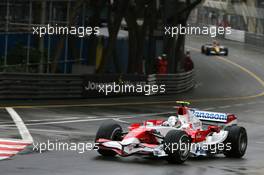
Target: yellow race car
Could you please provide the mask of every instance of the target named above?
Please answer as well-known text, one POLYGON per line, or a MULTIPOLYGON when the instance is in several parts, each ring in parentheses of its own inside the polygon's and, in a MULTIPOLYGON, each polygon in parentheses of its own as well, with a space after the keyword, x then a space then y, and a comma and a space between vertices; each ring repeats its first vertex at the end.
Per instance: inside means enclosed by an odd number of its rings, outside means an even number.
POLYGON ((228 48, 226 48, 226 47, 219 44, 218 42, 214 41, 213 43, 209 43, 209 44, 202 45, 201 49, 201 53, 204 54, 209 55, 207 56, 212 55, 219 55, 228 56, 228 48))

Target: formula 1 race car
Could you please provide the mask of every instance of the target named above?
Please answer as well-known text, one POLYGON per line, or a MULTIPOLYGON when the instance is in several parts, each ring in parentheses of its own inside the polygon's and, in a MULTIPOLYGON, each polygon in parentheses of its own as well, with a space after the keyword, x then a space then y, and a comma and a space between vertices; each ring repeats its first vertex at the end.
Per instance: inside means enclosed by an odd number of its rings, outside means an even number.
POLYGON ((226 48, 226 47, 219 44, 219 43, 215 41, 211 44, 208 44, 202 45, 201 49, 201 53, 203 54, 210 55, 221 55, 228 56, 228 48, 226 48))
POLYGON ((97 148, 98 153, 104 156, 114 156, 117 154, 124 157, 137 154, 138 155, 146 155, 160 157, 164 157, 171 163, 183 163, 190 156, 212 156, 218 154, 223 154, 227 157, 241 158, 245 153, 247 148, 247 133, 244 127, 237 126, 237 117, 233 114, 221 113, 215 112, 201 111, 196 109, 188 108, 185 102, 178 102, 182 104, 177 109, 175 116, 171 116, 166 120, 148 120, 142 123, 137 123, 131 124, 128 128, 129 132, 124 132, 119 124, 114 122, 107 122, 102 124, 99 128, 96 135, 95 143, 98 147, 97 148))

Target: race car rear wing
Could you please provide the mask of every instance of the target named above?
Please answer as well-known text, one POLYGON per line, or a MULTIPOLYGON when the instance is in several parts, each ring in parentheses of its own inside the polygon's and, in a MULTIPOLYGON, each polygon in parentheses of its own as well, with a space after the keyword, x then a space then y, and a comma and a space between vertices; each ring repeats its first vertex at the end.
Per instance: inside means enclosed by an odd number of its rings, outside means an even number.
POLYGON ((193 109, 189 110, 192 111, 195 116, 200 119, 203 123, 208 124, 227 125, 225 126, 233 125, 237 124, 237 118, 234 114, 222 113, 216 112, 204 111, 193 109))
MULTIPOLYGON (((185 108, 189 111, 192 112, 194 116, 195 116, 200 120, 201 120, 203 124, 214 125, 226 126, 235 125, 237 124, 237 117, 233 114, 223 113, 217 112, 205 111, 199 110, 195 108, 185 108)), ((179 114, 179 110, 184 108, 186 107, 178 106, 173 106, 178 110, 178 114, 179 114)))

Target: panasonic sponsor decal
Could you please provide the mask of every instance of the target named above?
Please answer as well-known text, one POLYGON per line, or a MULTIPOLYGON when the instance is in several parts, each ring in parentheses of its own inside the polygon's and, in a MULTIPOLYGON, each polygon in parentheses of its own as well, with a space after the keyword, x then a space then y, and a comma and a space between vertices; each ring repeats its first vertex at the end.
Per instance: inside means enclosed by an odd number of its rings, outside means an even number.
POLYGON ((215 121, 222 122, 226 122, 227 120, 227 114, 223 113, 212 112, 204 111, 199 111, 193 110, 194 115, 200 119, 202 120, 215 121))

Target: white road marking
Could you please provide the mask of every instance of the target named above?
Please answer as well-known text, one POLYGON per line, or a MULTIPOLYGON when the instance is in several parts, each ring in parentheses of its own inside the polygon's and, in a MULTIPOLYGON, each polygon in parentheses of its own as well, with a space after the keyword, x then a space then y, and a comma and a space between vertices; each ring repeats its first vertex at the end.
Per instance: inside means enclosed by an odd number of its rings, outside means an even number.
POLYGON ((28 129, 31 131, 43 132, 56 133, 72 134, 78 134, 87 135, 87 132, 80 132, 72 131, 58 130, 43 129, 28 129))
POLYGON ((14 122, 11 121, 4 121, 6 122, 2 121, 4 122, 0 122, 0 124, 9 124, 14 122))
POLYGON ((21 136, 23 140, 29 142, 33 142, 33 139, 30 133, 24 123, 20 116, 16 113, 16 111, 12 108, 7 107, 6 109, 8 113, 9 113, 17 127, 21 136))
MULTIPOLYGON (((109 118, 102 118, 98 119, 89 119, 73 120, 61 121, 47 122, 37 123, 33 123, 25 124, 26 126, 30 126, 43 125, 58 124, 73 123, 87 122, 92 121, 97 121, 111 119, 109 118)), ((5 127, 8 126, 15 126, 13 125, 0 125, 5 127)))
MULTIPOLYGON (((57 133, 72 134, 82 134, 87 135, 87 132, 83 132, 71 131, 59 130, 43 129, 33 129, 33 128, 28 130, 32 133, 32 131, 35 132, 33 131, 40 132, 44 132, 53 133, 57 133)), ((0 125, 0 128, 7 129, 16 130, 16 128, 12 127, 1 127, 0 125)), ((1 148, 1 143, 0 146, 1 148)))
POLYGON ((220 106, 217 108, 225 109, 226 108, 230 108, 232 106, 229 105, 225 105, 227 106, 220 106))
POLYGON ((240 103, 239 104, 235 104, 232 106, 243 106, 245 104, 240 103))
POLYGON ((115 118, 112 120, 114 120, 121 123, 129 124, 131 123, 124 120, 122 120, 119 118, 115 118))
MULTIPOLYGON (((26 122, 35 122, 48 121, 52 121, 63 120, 67 120, 80 119, 80 117, 69 117, 67 118, 53 118, 39 119, 25 120, 23 121, 26 122)), ((10 124, 14 122, 11 121, 2 121, 4 122, 0 122, 0 124, 10 124)), ((94 117, 86 117, 89 118, 96 118, 94 117)), ((57 115, 56 117, 58 117, 57 115)))
POLYGON ((10 145, 0 144, 0 147, 3 148, 15 148, 20 149, 24 148, 24 146, 18 145, 10 145))
POLYGON ((247 104, 250 105, 259 103, 257 102, 248 102, 247 104))
MULTIPOLYGON (((23 122, 35 122, 50 121, 58 121, 71 120, 78 119, 82 119, 82 117, 69 117, 67 118, 53 118, 47 119, 49 118, 45 119, 38 119, 26 120, 23 122)), ((14 122, 8 121, 4 122, 0 122, 0 126, 2 124, 10 124, 10 125, 14 122)), ((95 117, 86 117, 84 118, 90 119, 97 118, 95 117)), ((56 117, 58 117, 57 115, 56 117)))
MULTIPOLYGON (((33 123, 28 123, 24 125, 28 126, 45 125, 56 124, 74 123, 87 122, 94 121, 98 121, 111 119, 120 118, 133 118, 138 117, 151 116, 158 115, 171 114, 176 112, 174 111, 170 111, 168 112, 152 113, 141 114, 137 114, 133 115, 134 114, 120 115, 115 115, 102 118, 86 119, 73 120, 59 121, 49 122, 33 123), (122 117, 124 116, 129 116, 127 117, 122 117)), ((15 125, 0 125, 0 127, 4 127, 13 126, 15 125)))
POLYGON ((0 149, 0 154, 16 154, 20 151, 11 151, 5 150, 7 151, 1 151, 0 149))
POLYGON ((257 141, 256 143, 260 144, 264 144, 264 141, 257 141))
POLYGON ((35 122, 48 121, 52 121, 63 120, 67 120, 80 119, 80 117, 69 117, 67 118, 51 118, 47 119, 49 118, 45 119, 39 119, 25 120, 25 122, 35 122))
POLYGON ((29 144, 30 142, 26 140, 17 139, 11 138, 7 138, 9 139, 5 138, 5 139, 1 138, 0 140, 0 144, 3 142, 10 142, 15 144, 19 143, 17 144, 29 144))
POLYGON ((207 108, 201 109, 207 111, 214 110, 217 108, 215 107, 211 107, 207 108))

